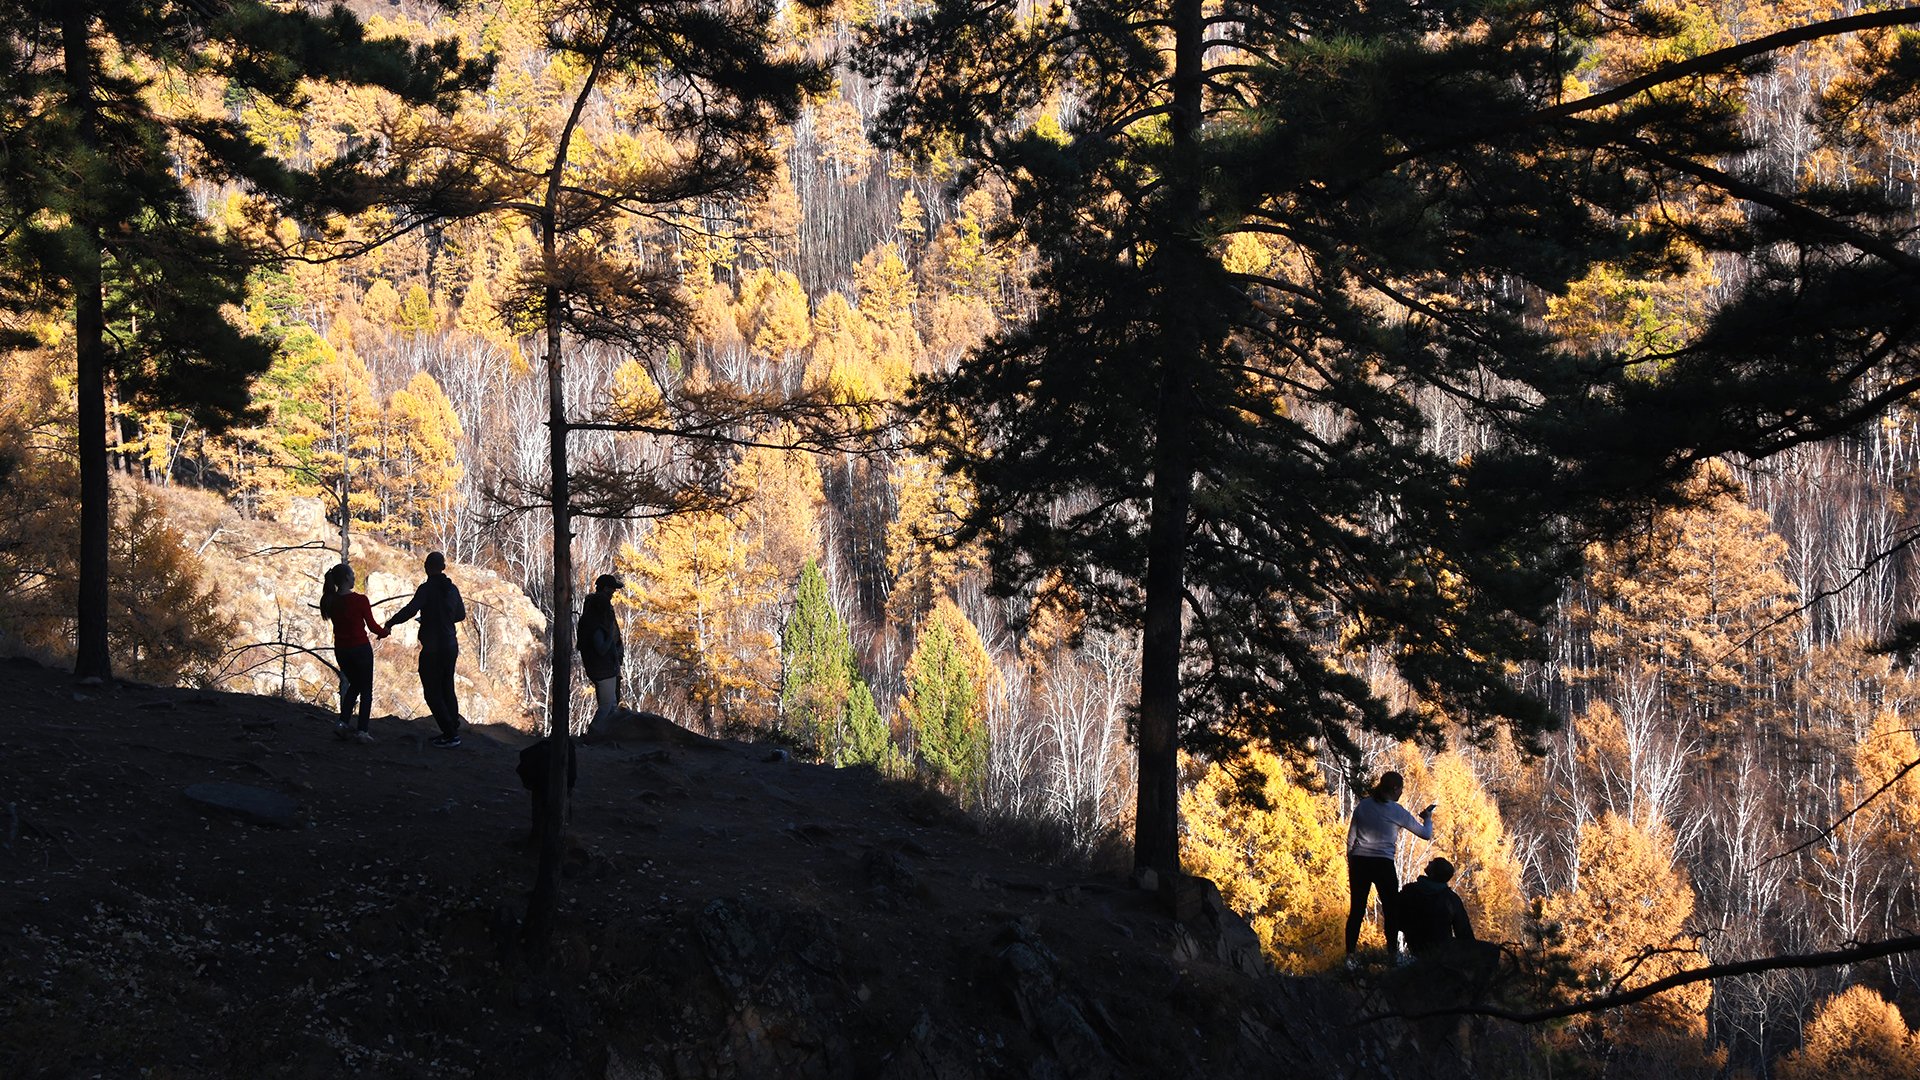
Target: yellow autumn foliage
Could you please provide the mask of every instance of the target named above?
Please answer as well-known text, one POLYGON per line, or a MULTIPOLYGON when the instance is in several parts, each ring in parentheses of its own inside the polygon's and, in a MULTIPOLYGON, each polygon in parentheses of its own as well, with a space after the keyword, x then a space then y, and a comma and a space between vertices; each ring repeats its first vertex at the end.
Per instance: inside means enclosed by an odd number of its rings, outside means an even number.
MULTIPOLYGON (((1581 828, 1578 843, 1578 883, 1574 889, 1546 897, 1541 905, 1544 919, 1559 925, 1577 971, 1597 987, 1628 990, 1704 963, 1686 929, 1696 901, 1687 871, 1676 863, 1672 836, 1665 827, 1645 828, 1610 812, 1581 828)), ((1601 1024, 1610 1038, 1630 1043, 1676 1036, 1699 1043, 1705 1037, 1705 1012, 1712 994, 1709 982, 1691 984, 1608 1014, 1601 1024)))
POLYGON ((1405 779, 1406 791, 1401 802, 1416 811, 1430 803, 1436 805, 1432 845, 1418 845, 1402 874, 1409 881, 1424 872, 1424 852, 1448 858, 1457 868, 1450 886, 1462 897, 1478 937, 1494 941, 1518 941, 1526 907, 1521 885, 1521 868, 1497 804, 1465 757, 1454 751, 1444 752, 1427 761, 1411 743, 1401 745, 1395 766, 1405 779))
POLYGON ((1825 999, 1803 1031, 1803 1047, 1782 1057, 1775 1065, 1775 1080, 1920 1080, 1920 1038, 1911 1032, 1897 1008, 1872 989, 1860 984, 1825 999))
POLYGON ((759 554, 759 543, 730 512, 717 510, 689 512, 661 519, 638 545, 625 548, 615 563, 630 587, 618 600, 631 608, 629 648, 651 650, 665 662, 669 692, 683 696, 710 730, 756 726, 772 716, 778 688, 778 649, 773 610, 778 579, 759 554))
POLYGON ((1183 861, 1188 872, 1214 881, 1227 905, 1247 918, 1273 963, 1282 970, 1299 975, 1329 969, 1341 959, 1346 908, 1344 832, 1336 800, 1295 783, 1286 764, 1269 752, 1252 749, 1243 761, 1213 764, 1181 800, 1181 818, 1184 824, 1183 861), (1236 772, 1258 771, 1257 787, 1267 804, 1264 808, 1247 805, 1239 798, 1236 772))

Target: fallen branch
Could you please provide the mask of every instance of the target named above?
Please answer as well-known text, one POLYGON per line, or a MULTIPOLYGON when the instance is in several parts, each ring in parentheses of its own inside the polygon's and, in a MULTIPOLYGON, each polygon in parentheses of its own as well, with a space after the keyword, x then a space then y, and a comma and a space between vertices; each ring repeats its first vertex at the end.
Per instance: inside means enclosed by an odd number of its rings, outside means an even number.
POLYGON ((251 558, 276 555, 291 552, 309 550, 323 550, 331 552, 335 549, 331 543, 324 541, 310 541, 295 545, 273 546, 266 547, 244 554, 242 558, 251 558))
POLYGON ((1681 971, 1634 989, 1529 1012, 1482 1005, 1466 1005, 1415 1013, 1379 1013, 1358 1019, 1356 1025, 1391 1019, 1416 1020, 1454 1016, 1483 1016, 1523 1024, 1532 1024, 1625 1007, 1679 987, 1703 981, 1757 974, 1777 970, 1826 968, 1910 952, 1920 952, 1920 935, 1908 935, 1819 953, 1778 955, 1681 971))

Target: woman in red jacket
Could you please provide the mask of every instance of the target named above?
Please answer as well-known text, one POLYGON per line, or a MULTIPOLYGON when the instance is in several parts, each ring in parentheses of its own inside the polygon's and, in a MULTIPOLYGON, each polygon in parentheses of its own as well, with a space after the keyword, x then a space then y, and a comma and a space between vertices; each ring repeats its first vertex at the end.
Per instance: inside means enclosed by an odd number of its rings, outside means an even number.
POLYGON ((354 591, 355 574, 349 565, 342 563, 334 566, 325 575, 319 606, 322 615, 331 623, 341 678, 339 717, 335 728, 337 737, 372 743, 369 725, 373 679, 373 655, 368 630, 383 639, 391 633, 373 618, 370 602, 365 595, 354 591), (350 728, 350 719, 356 699, 358 704, 358 730, 350 728))

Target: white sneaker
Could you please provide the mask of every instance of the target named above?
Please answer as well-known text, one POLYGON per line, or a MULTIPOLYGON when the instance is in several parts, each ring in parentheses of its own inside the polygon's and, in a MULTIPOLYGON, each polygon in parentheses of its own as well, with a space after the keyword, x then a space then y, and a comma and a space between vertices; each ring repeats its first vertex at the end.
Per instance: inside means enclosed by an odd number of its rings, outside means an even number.
POLYGON ((1345 962, 1344 966, 1347 971, 1357 971, 1360 966, 1358 955, 1348 954, 1345 958, 1345 962))
POLYGON ((370 744, 374 742, 374 738, 369 731, 362 730, 356 732, 353 737, 355 741, 364 744, 370 744))

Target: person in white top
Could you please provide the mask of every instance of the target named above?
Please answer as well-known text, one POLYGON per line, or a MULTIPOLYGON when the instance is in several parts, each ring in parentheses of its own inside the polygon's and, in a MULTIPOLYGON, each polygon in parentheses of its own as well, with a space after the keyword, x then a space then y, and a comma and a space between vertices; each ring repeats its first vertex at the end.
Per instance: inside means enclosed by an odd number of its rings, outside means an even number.
POLYGON ((1366 913, 1370 888, 1378 890, 1389 957, 1398 960, 1398 915, 1395 902, 1399 890, 1394 856, 1399 830, 1403 829, 1422 839, 1431 840, 1434 805, 1427 806, 1418 819, 1398 802, 1404 790, 1404 780, 1400 773, 1390 770, 1383 775, 1370 794, 1356 805, 1351 821, 1347 843, 1349 884, 1351 901, 1345 936, 1346 952, 1350 958, 1355 952, 1360 929, 1366 913))

